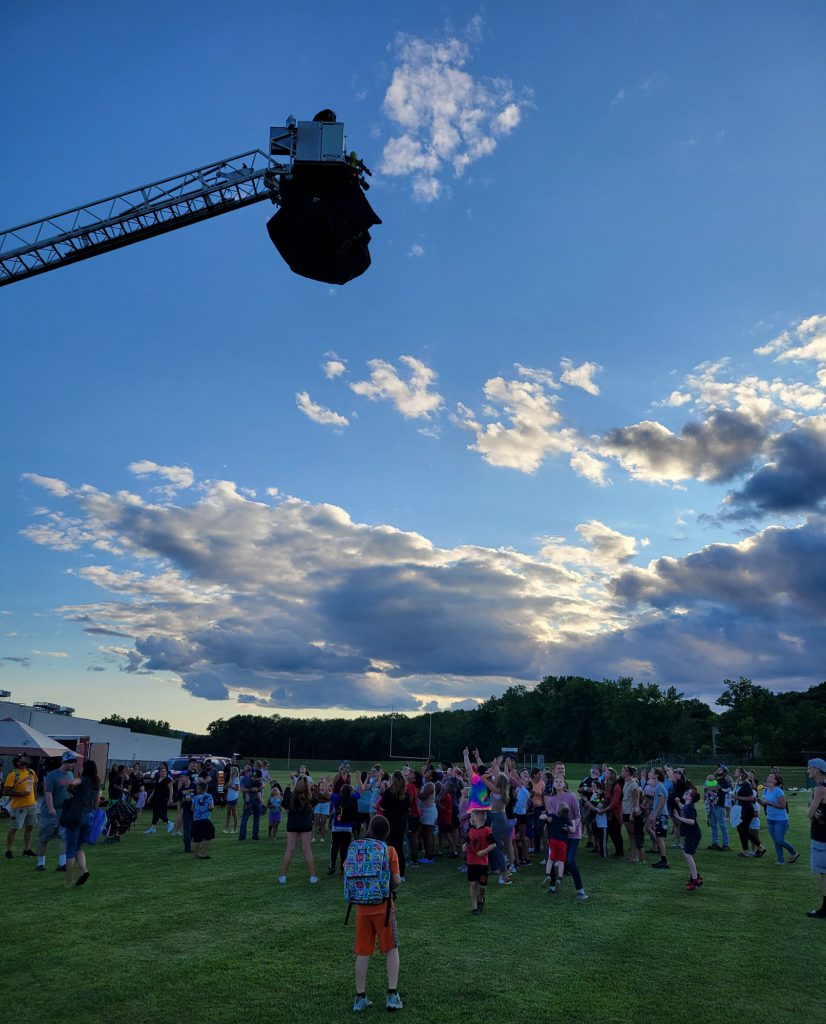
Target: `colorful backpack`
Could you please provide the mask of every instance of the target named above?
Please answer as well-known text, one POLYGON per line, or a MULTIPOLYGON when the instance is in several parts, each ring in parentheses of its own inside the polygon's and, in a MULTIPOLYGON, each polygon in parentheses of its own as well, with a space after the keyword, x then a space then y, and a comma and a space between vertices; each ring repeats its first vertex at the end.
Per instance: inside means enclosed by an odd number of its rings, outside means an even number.
POLYGON ((369 838, 350 842, 344 866, 344 896, 347 906, 346 925, 352 904, 361 905, 379 905, 387 901, 387 921, 389 919, 391 896, 391 885, 389 856, 387 844, 379 840, 369 838))

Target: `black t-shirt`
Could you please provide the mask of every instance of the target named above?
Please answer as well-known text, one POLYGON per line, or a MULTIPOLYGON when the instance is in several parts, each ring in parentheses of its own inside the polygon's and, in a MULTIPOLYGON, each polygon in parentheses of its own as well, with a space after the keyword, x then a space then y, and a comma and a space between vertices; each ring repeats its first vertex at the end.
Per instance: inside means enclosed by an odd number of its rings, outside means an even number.
POLYGON ((381 795, 381 813, 389 822, 391 832, 404 831, 406 824, 411 801, 410 796, 407 792, 400 799, 389 789, 381 795))
POLYGON ((182 807, 192 809, 192 800, 198 789, 197 788, 194 780, 187 772, 178 778, 177 798, 182 807))
POLYGON ((717 807, 726 807, 726 799, 730 791, 731 787, 730 781, 726 778, 721 779, 717 778, 717 790, 715 795, 716 799, 715 802, 717 807))
POLYGON ((680 831, 683 836, 697 836, 699 833, 699 827, 697 823, 697 816, 696 807, 690 803, 685 803, 680 813, 680 817, 692 819, 692 823, 688 825, 682 822, 680 831))
POLYGON ((810 838, 817 842, 826 843, 826 807, 822 802, 811 821, 810 832, 810 838))
POLYGON ((743 801, 740 804, 742 811, 742 823, 750 822, 754 816, 755 809, 753 799, 754 791, 749 781, 745 781, 738 786, 736 796, 743 801))
POLYGON ((123 795, 123 781, 121 773, 114 770, 109 773, 108 780, 108 793, 109 799, 120 799, 123 795))
POLYGON ((168 775, 162 779, 156 779, 154 787, 149 799, 150 803, 166 807, 169 801, 170 779, 168 775))
POLYGON ((688 787, 687 781, 683 776, 679 776, 674 782, 667 798, 667 804, 669 812, 673 814, 677 812, 676 803, 677 799, 682 799, 688 787))

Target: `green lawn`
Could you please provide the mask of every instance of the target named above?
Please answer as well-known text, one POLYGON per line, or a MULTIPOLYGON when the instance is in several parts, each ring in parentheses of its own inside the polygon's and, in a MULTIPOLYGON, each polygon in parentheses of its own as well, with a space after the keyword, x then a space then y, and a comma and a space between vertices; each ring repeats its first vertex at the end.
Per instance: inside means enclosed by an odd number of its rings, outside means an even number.
MULTIPOLYGON (((662 872, 596 857, 582 849, 579 859, 590 900, 577 903, 570 881, 558 896, 542 895, 540 867, 525 868, 507 890, 492 884, 484 917, 470 917, 466 882, 451 860, 409 871, 398 902, 404 1018, 429 1024, 462 1024, 491 1015, 505 1024, 527 1021, 609 1022, 718 1022, 744 1015, 752 1022, 822 1020, 823 980, 818 964, 826 937, 826 922, 807 919, 804 912, 819 904, 817 878, 809 873, 803 796, 790 798, 793 821, 790 837, 804 852, 796 866, 775 867, 771 853, 759 861, 703 851, 697 857, 706 884, 696 893, 685 892, 686 872, 680 851, 671 851, 672 871, 662 872)), ((321 884, 309 887, 302 860, 294 861, 286 888, 275 883, 285 840, 240 843, 220 833, 208 861, 196 862, 183 854, 180 840, 166 835, 144 836, 145 819, 117 845, 99 844, 88 851, 91 879, 84 888, 65 890, 52 845, 46 873, 36 873, 31 859, 16 857, 3 865, 3 1002, 16 1024, 71 1021, 152 1024, 178 1018, 203 1024, 297 1021, 333 1023, 351 1019, 354 921, 345 927, 340 881, 319 868, 321 884)), ((377 955, 367 985, 376 1005, 366 1017, 383 1017, 384 964, 377 955)))

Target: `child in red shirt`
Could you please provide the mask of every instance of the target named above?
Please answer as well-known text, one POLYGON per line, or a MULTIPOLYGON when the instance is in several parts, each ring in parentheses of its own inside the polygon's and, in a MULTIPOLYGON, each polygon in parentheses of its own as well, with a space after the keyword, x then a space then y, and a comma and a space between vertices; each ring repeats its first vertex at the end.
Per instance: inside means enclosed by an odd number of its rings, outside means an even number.
POLYGON ((474 810, 471 814, 471 825, 468 836, 468 840, 463 847, 467 862, 467 874, 470 887, 470 895, 473 915, 478 916, 483 912, 487 882, 489 853, 497 847, 491 828, 485 825, 486 815, 485 810, 474 810))

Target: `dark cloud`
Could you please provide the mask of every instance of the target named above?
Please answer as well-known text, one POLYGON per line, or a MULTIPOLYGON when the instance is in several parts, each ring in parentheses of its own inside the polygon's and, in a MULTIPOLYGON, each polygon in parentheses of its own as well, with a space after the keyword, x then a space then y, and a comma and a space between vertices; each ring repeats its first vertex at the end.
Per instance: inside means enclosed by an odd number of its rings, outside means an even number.
POLYGON ((485 565, 464 562, 446 566, 383 566, 343 573, 341 582, 319 594, 319 611, 325 618, 329 635, 362 650, 369 650, 373 658, 399 664, 398 674, 437 673, 459 675, 530 675, 537 644, 528 624, 529 601, 519 576, 508 576, 485 565))
POLYGON ((89 626, 84 628, 83 632, 90 635, 94 635, 118 637, 132 639, 134 634, 121 631, 108 627, 100 626, 89 626))
POLYGON ((105 672, 106 668, 103 666, 87 666, 87 672, 105 672))
POLYGON ((705 420, 687 422, 679 434, 673 433, 656 421, 646 421, 607 432, 598 444, 600 454, 614 456, 633 475, 645 480, 677 480, 694 478, 713 483, 730 480, 748 471, 766 441, 766 428, 742 412, 715 409, 705 420))
POLYGON ((218 675, 210 671, 204 671, 185 674, 181 676, 184 689, 194 696, 210 700, 224 700, 229 699, 229 691, 218 675))
POLYGON ((622 602, 643 603, 663 609, 704 604, 732 608, 742 614, 780 621, 787 619, 790 632, 796 633, 804 619, 815 622, 824 621, 823 610, 826 605, 826 518, 812 515, 803 526, 787 529, 774 525, 738 544, 713 544, 682 558, 661 558, 652 562, 647 569, 629 569, 616 579, 611 589, 622 602))
POLYGON ((826 432, 813 426, 804 425, 793 429, 775 439, 768 454, 768 462, 754 473, 739 490, 734 491, 727 497, 724 518, 754 518, 772 514, 788 514, 819 509, 826 498, 826 432))
POLYGON ((3 656, 0 660, 20 665, 21 667, 26 668, 30 667, 31 663, 31 659, 29 657, 11 656, 3 656))

